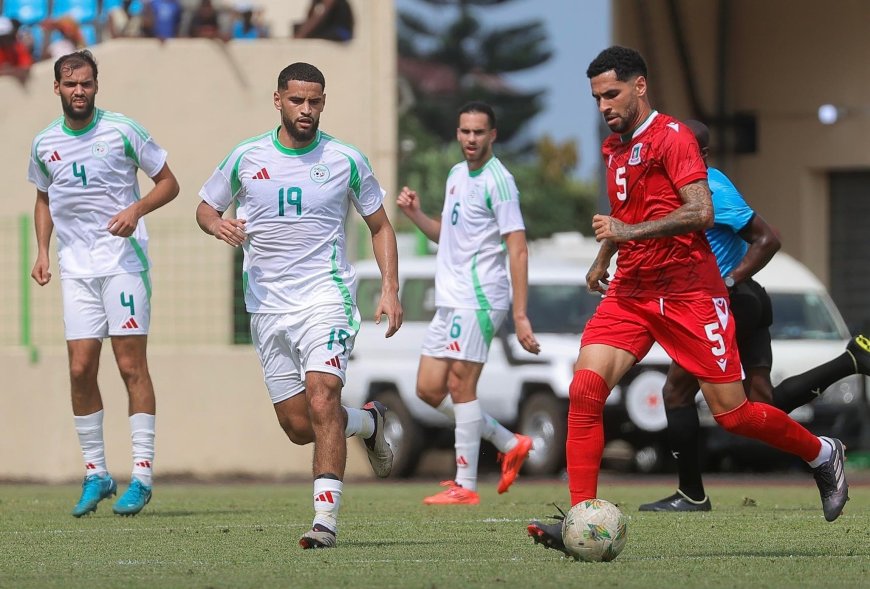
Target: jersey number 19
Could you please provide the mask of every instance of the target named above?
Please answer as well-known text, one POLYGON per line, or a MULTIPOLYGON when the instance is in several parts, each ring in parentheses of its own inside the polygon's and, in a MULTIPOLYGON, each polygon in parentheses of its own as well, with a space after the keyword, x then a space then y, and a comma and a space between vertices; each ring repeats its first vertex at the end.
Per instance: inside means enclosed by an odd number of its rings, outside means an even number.
POLYGON ((278 216, 285 216, 285 207, 295 207, 295 216, 301 216, 302 208, 302 189, 298 187, 280 188, 279 190, 278 207, 278 216))

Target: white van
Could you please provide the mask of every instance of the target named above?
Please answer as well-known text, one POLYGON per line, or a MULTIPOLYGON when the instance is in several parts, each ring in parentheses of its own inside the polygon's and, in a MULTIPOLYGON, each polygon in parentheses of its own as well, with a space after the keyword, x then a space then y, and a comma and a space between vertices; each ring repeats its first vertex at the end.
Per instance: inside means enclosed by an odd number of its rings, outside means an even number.
MULTIPOLYGON (((599 246, 591 239, 569 235, 530 245, 528 314, 542 349, 538 357, 523 350, 516 340, 509 319, 496 336, 478 386, 478 396, 485 411, 510 428, 533 437, 534 448, 523 470, 528 474, 554 474, 564 467, 568 386, 572 378, 582 330, 601 298, 586 291, 585 275, 599 246)), ((376 263, 370 259, 356 264, 359 279, 357 298, 363 321, 350 361, 343 395, 345 403, 355 407, 377 398, 391 409, 387 435, 398 449, 394 469, 395 476, 411 476, 424 450, 452 445, 453 424, 416 397, 416 376, 422 340, 434 311, 435 256, 400 258, 400 295, 405 314, 403 327, 390 339, 383 338, 383 329, 371 322, 380 291, 380 276, 376 263)), ((842 353, 849 336, 843 321, 822 285, 806 268, 785 254, 779 254, 758 278, 767 288, 774 303, 774 382, 842 353)), ((670 360, 661 348, 655 345, 645 359, 632 369, 612 392, 605 407, 605 436, 639 471, 660 468, 667 450, 666 421, 661 393, 670 360)), ((835 385, 836 395, 826 394, 824 404, 838 405, 860 399, 861 383, 857 377, 835 385)), ((715 425, 699 394, 699 409, 704 425, 715 425)), ((812 421, 814 408, 795 410, 794 415, 804 421, 812 421)))

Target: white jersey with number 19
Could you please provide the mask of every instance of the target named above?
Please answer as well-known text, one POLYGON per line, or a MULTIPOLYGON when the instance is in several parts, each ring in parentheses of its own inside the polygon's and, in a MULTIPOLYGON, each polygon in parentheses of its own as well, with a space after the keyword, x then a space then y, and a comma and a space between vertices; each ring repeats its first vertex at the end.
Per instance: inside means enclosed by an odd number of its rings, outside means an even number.
POLYGON ((279 144, 276 129, 240 143, 218 167, 200 191, 200 198, 221 213, 237 201, 236 217, 246 220, 245 229, 248 237, 244 244, 244 274, 246 307, 250 313, 287 313, 304 312, 317 305, 340 303, 351 321, 355 307, 356 275, 346 255, 345 220, 350 202, 363 217, 373 214, 382 206, 384 192, 375 178, 367 159, 357 150, 320 131, 310 145, 301 149, 291 149, 279 144))
POLYGON ((519 195, 513 176, 494 155, 484 166, 474 171, 469 171, 467 162, 461 162, 452 168, 448 177, 440 229, 436 279, 436 305, 440 307, 505 310, 510 309, 510 290, 505 249, 502 236, 508 233, 525 229, 519 203, 519 195))
POLYGON ((95 108, 93 121, 81 130, 68 129, 61 116, 33 139, 28 178, 39 190, 48 193, 50 214, 56 231, 61 278, 89 278, 147 271, 150 267, 147 252, 148 239, 144 219, 140 219, 132 236, 128 238, 113 236, 108 230, 108 220, 140 199, 137 171, 140 167, 150 178, 156 176, 165 165, 167 154, 138 123, 123 115, 95 108))

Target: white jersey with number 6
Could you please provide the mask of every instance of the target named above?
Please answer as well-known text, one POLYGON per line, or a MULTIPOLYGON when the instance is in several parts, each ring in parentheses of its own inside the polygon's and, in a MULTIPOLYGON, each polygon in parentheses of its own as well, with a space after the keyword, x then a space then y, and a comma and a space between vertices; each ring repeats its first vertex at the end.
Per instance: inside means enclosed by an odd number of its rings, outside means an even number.
POLYGON ((319 131, 311 145, 301 149, 289 149, 279 143, 276 129, 238 144, 201 188, 200 197, 221 213, 237 201, 236 217, 246 220, 245 230, 249 238, 243 243, 246 310, 252 313, 283 313, 304 312, 317 305, 336 303, 343 304, 350 323, 355 305, 356 275, 346 255, 345 219, 351 203, 363 217, 375 213, 382 205, 384 193, 374 176, 367 160, 359 151, 319 131))
POLYGON ((501 237, 508 233, 525 229, 519 203, 519 195, 513 176, 494 155, 484 166, 474 171, 469 171, 467 162, 461 162, 452 168, 448 177, 441 219, 436 279, 436 306, 441 307, 506 310, 510 308, 510 285, 508 277, 505 246, 501 237))
POLYGON ((140 219, 132 236, 128 238, 113 236, 108 230, 108 220, 140 199, 137 172, 140 168, 150 177, 157 175, 165 165, 167 154, 138 123, 123 115, 96 108, 92 122, 81 130, 68 129, 61 116, 33 139, 28 174, 28 179, 41 191, 48 193, 50 214, 55 227, 61 278, 89 278, 145 271, 151 267, 147 254, 148 237, 144 219, 140 219))

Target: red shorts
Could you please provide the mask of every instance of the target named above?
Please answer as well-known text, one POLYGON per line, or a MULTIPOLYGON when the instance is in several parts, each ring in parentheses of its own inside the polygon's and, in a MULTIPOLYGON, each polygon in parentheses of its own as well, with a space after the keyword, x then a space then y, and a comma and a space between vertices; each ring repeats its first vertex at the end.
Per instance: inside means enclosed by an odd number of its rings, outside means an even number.
POLYGON ((680 299, 617 297, 604 298, 583 331, 581 345, 603 344, 627 351, 640 360, 648 353, 653 343, 657 341, 675 362, 699 380, 715 383, 724 383, 742 380, 743 374, 736 342, 734 321, 729 309, 727 298, 719 297, 680 299))

